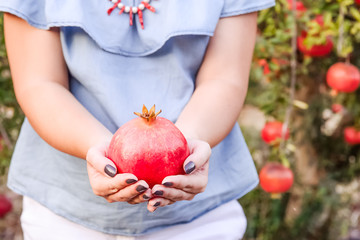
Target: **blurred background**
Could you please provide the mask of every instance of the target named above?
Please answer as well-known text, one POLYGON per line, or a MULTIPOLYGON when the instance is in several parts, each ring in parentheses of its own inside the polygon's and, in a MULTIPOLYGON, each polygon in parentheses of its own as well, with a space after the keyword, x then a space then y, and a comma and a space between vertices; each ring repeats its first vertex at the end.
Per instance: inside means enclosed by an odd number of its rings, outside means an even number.
MULTIPOLYGON (((239 200, 243 207, 248 218, 248 226, 245 239, 273 240, 283 239, 330 240, 360 240, 360 103, 360 72, 360 0, 277 0, 276 7, 259 12, 257 42, 252 65, 249 89, 245 105, 240 117, 239 122, 259 172, 260 176, 260 186, 239 200)), ((24 117, 16 102, 13 91, 8 63, 5 51, 1 17, 0 52, 0 238, 5 240, 22 239, 19 218, 21 211, 21 197, 6 189, 6 177, 12 152, 24 117)))

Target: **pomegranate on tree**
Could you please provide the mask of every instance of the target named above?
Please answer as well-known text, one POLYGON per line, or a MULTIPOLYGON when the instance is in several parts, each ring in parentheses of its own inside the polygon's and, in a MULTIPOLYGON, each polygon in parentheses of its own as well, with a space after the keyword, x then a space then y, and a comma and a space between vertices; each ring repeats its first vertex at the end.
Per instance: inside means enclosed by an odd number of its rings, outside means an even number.
MULTIPOLYGON (((333 47, 333 42, 330 36, 327 37, 325 42, 322 44, 317 44, 310 46, 312 47, 307 47, 305 44, 305 40, 307 36, 307 32, 306 31, 302 31, 300 36, 297 39, 297 44, 299 51, 301 51, 304 55, 312 57, 322 57, 327 55, 332 51, 333 47)), ((318 23, 320 26, 324 26, 324 20, 322 15, 317 15, 314 20, 311 21, 318 23)))
POLYGON ((360 131, 359 131, 354 127, 346 127, 344 130, 344 138, 346 142, 350 145, 355 145, 360 144, 360 131))
POLYGON ((334 64, 328 69, 326 77, 327 84, 333 89, 339 92, 344 92, 348 93, 353 92, 359 87, 360 81, 360 73, 358 69, 358 68, 351 64, 339 62, 334 64))
POLYGON ((343 105, 335 103, 333 104, 332 104, 331 108, 334 113, 338 113, 344 110, 344 109, 343 105))
MULTIPOLYGON (((283 123, 278 121, 272 121, 266 123, 261 132, 262 139, 267 143, 269 144, 273 144, 281 140, 282 136, 283 123)), ((288 127, 287 129, 286 127, 284 139, 288 139, 290 135, 288 127)))
POLYGON ((183 167, 184 160, 189 156, 189 150, 187 142, 185 138, 178 128, 169 120, 158 115, 161 111, 155 113, 155 105, 148 111, 144 105, 141 113, 134 113, 140 117, 131 120, 123 125, 117 130, 112 139, 108 151, 108 156, 115 164, 119 173, 132 173, 140 180, 145 180, 151 189, 156 184, 161 184, 163 179, 167 176, 174 175, 185 174, 183 167))
MULTIPOLYGON (((301 17, 307 10, 307 9, 301 1, 295 1, 295 6, 297 14, 297 17, 301 17)), ((287 0, 288 4, 289 10, 292 10, 292 2, 294 1, 290 0, 287 0)))
POLYGON ((260 181, 260 185, 263 189, 265 191, 269 193, 276 194, 284 193, 285 192, 289 190, 293 184, 294 180, 294 176, 292 170, 289 168, 277 162, 268 162, 261 170, 259 176, 260 181))

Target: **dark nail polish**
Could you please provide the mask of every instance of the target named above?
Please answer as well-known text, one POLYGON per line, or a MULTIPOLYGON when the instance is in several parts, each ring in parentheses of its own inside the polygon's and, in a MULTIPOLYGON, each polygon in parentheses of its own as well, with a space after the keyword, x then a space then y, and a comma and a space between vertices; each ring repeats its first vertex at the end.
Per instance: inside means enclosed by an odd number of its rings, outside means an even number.
POLYGON ((137 180, 135 179, 127 179, 126 182, 127 184, 131 184, 137 182, 137 180))
POLYGON ((161 203, 159 202, 157 202, 152 206, 156 207, 160 206, 161 203))
POLYGON ((104 171, 108 176, 113 177, 116 175, 116 169, 112 166, 108 164, 108 165, 105 166, 104 171))
POLYGON ((185 170, 186 174, 189 174, 194 171, 195 167, 195 163, 192 161, 191 161, 185 165, 185 170))
POLYGON ((169 187, 173 186, 173 183, 171 182, 165 182, 163 185, 167 187, 169 187))
POLYGON ((143 195, 143 199, 147 200, 151 198, 150 197, 146 195, 143 195))
POLYGON ((138 185, 136 188, 136 190, 140 193, 141 193, 147 190, 147 188, 141 185, 138 185))
POLYGON ((156 191, 155 191, 154 195, 161 196, 162 196, 164 192, 160 190, 156 191))

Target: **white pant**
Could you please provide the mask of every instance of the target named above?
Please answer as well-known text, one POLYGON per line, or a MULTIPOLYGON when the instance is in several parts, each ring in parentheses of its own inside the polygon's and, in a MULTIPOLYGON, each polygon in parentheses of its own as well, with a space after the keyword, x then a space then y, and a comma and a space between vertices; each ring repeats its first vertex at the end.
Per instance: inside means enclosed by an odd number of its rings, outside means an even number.
POLYGON ((37 202, 27 197, 24 197, 23 204, 23 211, 21 217, 21 222, 24 234, 24 240, 185 240, 220 240, 237 240, 241 239, 245 232, 246 228, 246 219, 242 207, 236 201, 232 201, 217 208, 211 211, 189 223, 178 225, 161 230, 157 232, 137 237, 118 236, 106 234, 89 229, 66 219, 55 214, 37 202))

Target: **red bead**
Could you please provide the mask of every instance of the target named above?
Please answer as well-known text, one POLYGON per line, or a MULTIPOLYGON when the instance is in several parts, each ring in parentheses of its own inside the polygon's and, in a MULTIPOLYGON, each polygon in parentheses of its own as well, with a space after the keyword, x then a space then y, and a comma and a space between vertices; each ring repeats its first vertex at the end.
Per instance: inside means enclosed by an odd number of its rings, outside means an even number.
POLYGON ((147 3, 143 1, 140 3, 144 4, 144 6, 148 9, 153 12, 155 12, 155 8, 151 6, 147 3))
POLYGON ((120 11, 119 14, 119 15, 123 13, 125 9, 125 6, 123 6, 120 11))
POLYGON ((133 23, 133 15, 132 8, 131 6, 129 14, 130 18, 130 24, 132 27, 133 23))
POLYGON ((142 14, 142 11, 139 9, 138 8, 138 13, 139 21, 141 25, 141 28, 144 29, 143 12, 142 14))
POLYGON ((107 13, 108 13, 109 16, 112 12, 117 6, 121 1, 122 0, 118 0, 112 7, 108 9, 107 13))

